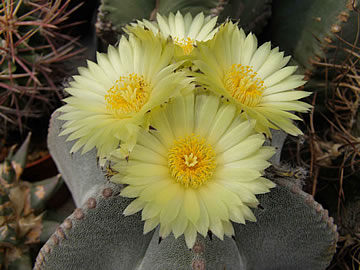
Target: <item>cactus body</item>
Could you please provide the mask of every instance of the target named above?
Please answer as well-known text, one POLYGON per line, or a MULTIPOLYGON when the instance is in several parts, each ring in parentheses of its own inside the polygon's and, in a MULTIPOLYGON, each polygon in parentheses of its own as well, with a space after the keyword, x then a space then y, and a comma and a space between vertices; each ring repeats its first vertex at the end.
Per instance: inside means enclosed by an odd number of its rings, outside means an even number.
MULTIPOLYGON (((66 182, 74 189, 72 193, 86 197, 74 199, 83 204, 69 216, 41 250, 34 269, 62 269, 67 268, 88 269, 155 269, 269 269, 269 264, 274 269, 323 269, 328 265, 335 250, 337 233, 332 218, 328 217, 327 212, 307 194, 302 191, 294 179, 285 177, 270 171, 268 177, 279 185, 271 192, 258 197, 262 208, 254 211, 258 221, 244 225, 235 225, 235 239, 225 237, 224 242, 210 235, 205 238, 199 237, 192 249, 188 251, 183 236, 175 240, 172 235, 163 240, 159 239, 157 231, 142 235, 143 224, 139 213, 126 217, 121 214, 130 200, 119 195, 122 186, 106 182, 105 175, 92 190, 87 174, 82 176, 76 173, 76 178, 66 178, 66 182), (90 189, 88 193, 80 192, 86 188, 90 189)), ((58 136, 61 124, 55 113, 51 124, 49 138, 50 150, 60 168, 66 168, 68 176, 73 174, 68 171, 86 166, 92 176, 103 173, 94 158, 90 163, 88 156, 70 156, 68 153, 73 144, 58 136), (74 168, 65 166, 70 163, 76 163, 74 168)))

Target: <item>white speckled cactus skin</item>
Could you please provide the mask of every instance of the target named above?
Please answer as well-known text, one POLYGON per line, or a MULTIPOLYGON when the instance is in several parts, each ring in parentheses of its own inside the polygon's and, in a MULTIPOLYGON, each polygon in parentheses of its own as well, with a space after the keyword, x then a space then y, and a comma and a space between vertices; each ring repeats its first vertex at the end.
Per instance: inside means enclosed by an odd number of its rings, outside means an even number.
POLYGON ((261 206, 254 211, 257 222, 244 225, 234 224, 235 232, 234 239, 225 237, 224 242, 210 235, 205 238, 199 236, 191 251, 187 248, 183 237, 176 239, 171 235, 165 239, 159 239, 157 229, 143 236, 143 224, 139 213, 128 217, 123 216, 122 212, 131 200, 118 195, 122 187, 107 181, 98 167, 94 151, 84 155, 77 154, 71 155, 69 153, 72 143, 64 143, 66 138, 57 136, 61 123, 54 115, 51 123, 49 137, 49 148, 74 197, 78 207, 63 223, 40 251, 34 269, 84 269, 89 270, 102 269, 106 270, 119 269, 129 270, 168 269, 278 269, 325 269, 330 262, 335 250, 337 238, 336 226, 323 208, 310 195, 303 192, 293 179, 277 176, 273 171, 266 175, 278 184, 270 193, 258 196, 261 206))

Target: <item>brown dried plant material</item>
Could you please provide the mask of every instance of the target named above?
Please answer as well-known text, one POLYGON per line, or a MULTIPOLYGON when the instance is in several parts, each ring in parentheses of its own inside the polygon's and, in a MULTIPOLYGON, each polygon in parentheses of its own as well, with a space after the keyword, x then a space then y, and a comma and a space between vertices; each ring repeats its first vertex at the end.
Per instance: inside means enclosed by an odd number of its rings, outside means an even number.
POLYGON ((9 264, 20 258, 26 252, 23 249, 15 247, 10 247, 12 248, 8 248, 4 251, 6 252, 7 264, 9 264))
POLYGON ((42 230, 43 226, 42 225, 42 214, 37 216, 33 214, 31 214, 26 217, 22 217, 19 221, 19 225, 20 231, 23 236, 26 239, 24 243, 26 244, 30 244, 39 243, 40 241, 40 237, 42 230))
MULTIPOLYGON (((307 122, 307 130, 302 141, 298 140, 296 153, 293 157, 298 165, 305 167, 309 170, 309 177, 307 181, 307 189, 315 196, 327 197, 335 206, 336 221, 340 233, 338 251, 329 269, 356 269, 360 264, 360 235, 358 229, 360 225, 360 213, 349 210, 349 201, 353 200, 351 191, 357 184, 353 184, 353 188, 349 188, 349 183, 355 179, 360 172, 360 54, 359 39, 360 33, 359 28, 355 40, 351 42, 344 40, 341 35, 343 31, 334 25, 332 29, 336 38, 330 43, 324 43, 324 50, 335 51, 334 58, 312 59, 312 63, 317 67, 318 72, 314 76, 321 73, 324 81, 316 83, 317 92, 313 95, 313 104, 314 108, 307 122), (336 186, 337 194, 332 198, 330 194, 322 194, 328 186, 336 186), (349 225, 349 216, 358 216, 358 220, 349 225), (345 57, 338 56, 345 55, 345 57)), ((348 21, 349 13, 344 13, 340 15, 344 22, 348 21)))

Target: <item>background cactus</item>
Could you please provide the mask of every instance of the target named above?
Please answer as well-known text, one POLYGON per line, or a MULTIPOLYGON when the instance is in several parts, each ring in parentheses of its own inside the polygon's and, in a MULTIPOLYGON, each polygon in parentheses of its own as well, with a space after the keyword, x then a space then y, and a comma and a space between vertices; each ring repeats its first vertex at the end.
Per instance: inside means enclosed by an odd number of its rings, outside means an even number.
POLYGON ((0 250, 2 255, 0 258, 0 269, 32 269, 33 264, 32 257, 39 250, 39 244, 45 242, 54 231, 58 224, 58 220, 51 220, 46 218, 45 205, 63 183, 62 179, 59 175, 42 181, 32 183, 20 180, 20 178, 26 164, 26 157, 30 139, 30 134, 23 144, 15 154, 13 154, 14 147, 0 167, 0 250))
POLYGON ((171 12, 175 14, 178 10, 183 14, 190 12, 193 16, 201 12, 207 15, 219 16, 219 21, 221 22, 228 18, 236 20, 241 19, 241 24, 245 30, 259 33, 266 23, 271 14, 271 0, 241 1, 229 0, 231 1, 219 0, 199 0, 195 1, 183 0, 172 1, 168 0, 144 1, 145 0, 131 1, 125 1, 101 0, 96 26, 98 36, 107 44, 113 44, 118 40, 118 36, 123 33, 122 28, 127 24, 137 19, 147 19, 151 20, 155 19, 157 12, 166 16, 171 12))
POLYGON ((294 55, 294 59, 306 73, 310 81, 304 87, 314 92, 312 103, 314 107, 310 117, 306 120, 303 130, 306 130, 304 140, 288 141, 286 148, 286 161, 305 167, 309 172, 309 177, 306 182, 305 190, 314 195, 329 211, 334 217, 340 232, 338 250, 331 267, 339 267, 343 269, 356 268, 359 264, 359 253, 360 241, 356 230, 359 225, 358 212, 354 211, 353 205, 357 204, 360 188, 358 179, 359 175, 358 132, 359 120, 358 116, 360 95, 359 58, 359 1, 326 1, 327 9, 323 8, 324 1, 296 1, 291 4, 287 1, 277 0, 273 2, 274 11, 271 22, 272 38, 277 45, 294 55), (352 213, 353 219, 348 214, 352 213))
POLYGON ((273 5, 273 14, 271 22, 271 38, 273 42, 288 53, 292 55, 303 71, 312 72, 315 67, 312 62, 328 57, 329 49, 328 44, 334 42, 336 34, 345 31, 347 36, 346 40, 349 40, 351 36, 355 37, 357 31, 355 25, 349 22, 349 17, 355 17, 356 13, 353 8, 354 1, 344 0, 339 1, 331 0, 326 2, 327 7, 324 9, 324 1, 319 0, 315 1, 294 1, 274 0, 273 5))
POLYGON ((59 0, 53 1, 33 0, 29 1, 15 0, 8 0, 0 2, 0 125, 4 128, 0 129, 0 135, 4 136, 9 130, 18 129, 22 132, 27 118, 39 117, 48 114, 51 110, 59 105, 62 96, 59 86, 64 77, 68 74, 64 68, 64 61, 75 56, 80 52, 78 39, 64 32, 80 22, 68 23, 69 17, 79 6, 72 6, 71 0, 63 1, 59 0))
POLYGON ((124 217, 121 213, 131 200, 118 195, 122 187, 108 182, 103 172, 97 165, 94 150, 81 156, 78 152, 70 156, 69 151, 73 143, 65 142, 66 138, 58 136, 62 124, 55 113, 52 120, 49 135, 49 143, 50 151, 71 190, 78 207, 71 216, 67 218, 41 250, 34 269, 62 269, 66 268, 89 269, 156 269, 206 269, 244 269, 269 269, 269 264, 274 269, 324 269, 329 263, 335 250, 337 233, 336 227, 326 211, 309 195, 301 191, 298 179, 287 177, 277 171, 269 171, 267 176, 279 185, 269 193, 259 196, 261 208, 255 210, 258 221, 244 225, 235 225, 235 239, 227 238, 223 241, 209 235, 206 239, 199 237, 192 250, 188 250, 182 236, 176 242, 172 235, 163 240, 159 239, 157 230, 142 236, 143 226, 140 214, 124 217))

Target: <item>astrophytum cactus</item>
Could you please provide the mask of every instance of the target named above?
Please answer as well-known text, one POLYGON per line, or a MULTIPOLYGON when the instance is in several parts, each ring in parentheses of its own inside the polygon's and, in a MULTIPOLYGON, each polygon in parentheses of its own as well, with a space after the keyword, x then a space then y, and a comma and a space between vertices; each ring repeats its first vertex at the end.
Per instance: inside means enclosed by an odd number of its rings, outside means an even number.
POLYGON ((66 219, 40 251, 34 269, 191 269, 324 269, 329 263, 335 251, 337 236, 336 227, 326 211, 310 195, 303 192, 296 178, 276 169, 270 169, 266 176, 278 185, 268 193, 258 196, 261 207, 253 211, 258 221, 242 225, 234 224, 235 238, 225 237, 224 241, 219 240, 209 232, 206 238, 198 237, 192 249, 188 249, 182 236, 176 239, 171 235, 164 239, 159 238, 158 229, 143 236, 143 224, 139 213, 126 217, 122 213, 131 200, 118 195, 123 187, 109 182, 107 176, 112 172, 104 172, 97 165, 96 155, 94 150, 82 155, 78 153, 70 154, 71 142, 66 142, 64 137, 58 136, 62 124, 55 113, 51 122, 48 141, 51 154, 71 191, 78 208, 66 219))

